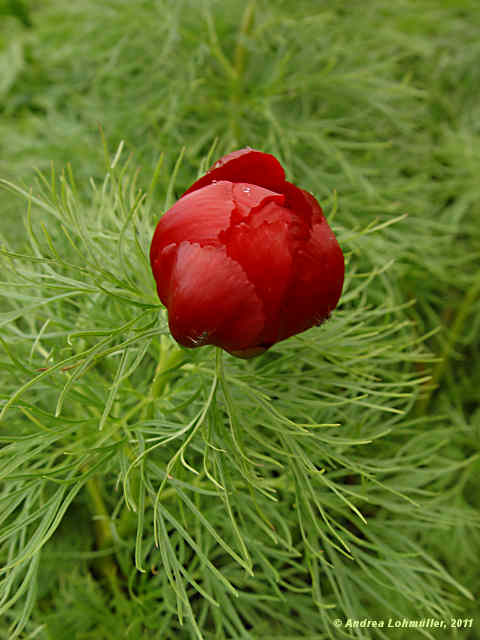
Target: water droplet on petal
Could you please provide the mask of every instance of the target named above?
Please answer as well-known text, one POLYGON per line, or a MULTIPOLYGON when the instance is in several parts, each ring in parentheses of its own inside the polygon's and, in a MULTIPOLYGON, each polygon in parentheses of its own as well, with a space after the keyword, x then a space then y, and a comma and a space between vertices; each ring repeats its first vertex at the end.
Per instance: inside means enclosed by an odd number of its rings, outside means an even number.
POLYGON ((250 187, 244 187, 243 190, 244 193, 250 193, 251 190, 250 187))

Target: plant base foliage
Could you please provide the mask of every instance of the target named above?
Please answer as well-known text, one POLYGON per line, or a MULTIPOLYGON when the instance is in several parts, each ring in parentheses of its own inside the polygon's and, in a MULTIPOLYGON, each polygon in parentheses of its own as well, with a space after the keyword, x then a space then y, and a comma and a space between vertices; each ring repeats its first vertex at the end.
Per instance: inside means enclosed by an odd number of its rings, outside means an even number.
MULTIPOLYGON (((478 586, 478 361, 479 309, 478 142, 478 31, 468 18, 469 2, 438 9, 431 1, 320 6, 318 2, 234 3, 205 2, 197 12, 191 2, 69 3, 60 1, 28 14, 29 28, 10 15, 2 32, 2 138, 10 156, 0 158, 5 211, 0 252, 0 637, 48 640, 142 638, 243 639, 412 638, 412 629, 345 625, 347 621, 480 618, 473 595, 478 586), (215 156, 247 144, 278 155, 294 178, 318 197, 346 255, 347 277, 340 306, 327 322, 247 362, 209 348, 183 350, 171 339, 150 271, 148 250, 157 218, 209 163, 208 152, 216 136, 215 156), (97 146, 99 113, 114 153, 97 146), (123 137, 135 146, 135 155, 126 160, 123 137), (52 157, 57 167, 72 162, 60 175, 47 167, 52 157), (41 166, 35 183, 25 167, 41 166)), ((436 629, 423 628, 423 638, 440 638, 436 629)), ((448 625, 441 638, 458 637, 448 625)))

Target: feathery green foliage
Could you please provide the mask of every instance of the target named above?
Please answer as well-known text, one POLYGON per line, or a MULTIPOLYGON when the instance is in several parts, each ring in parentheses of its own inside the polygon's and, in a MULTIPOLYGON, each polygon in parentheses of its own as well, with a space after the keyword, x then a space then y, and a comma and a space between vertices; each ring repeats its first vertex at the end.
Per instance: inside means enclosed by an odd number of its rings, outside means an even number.
POLYGON ((477 87, 480 50, 472 3, 399 2, 339 3, 295 2, 144 2, 49 2, 33 11, 21 3, 32 28, 10 11, 1 31, 1 133, 7 152, 0 157, 5 210, 1 258, 0 355, 0 638, 246 638, 384 638, 439 637, 436 630, 334 627, 334 619, 442 619, 445 639, 479 632, 450 629, 450 618, 475 618, 479 550, 478 447, 480 249, 478 172, 480 168, 477 87), (211 348, 185 350, 172 342, 148 264, 148 247, 157 218, 208 163, 207 158, 246 144, 277 154, 292 178, 318 196, 346 254, 347 276, 341 305, 325 325, 281 343, 253 361, 241 361, 211 348), (35 164, 41 171, 34 181, 28 169, 35 164), (98 125, 106 132, 102 153, 98 125))

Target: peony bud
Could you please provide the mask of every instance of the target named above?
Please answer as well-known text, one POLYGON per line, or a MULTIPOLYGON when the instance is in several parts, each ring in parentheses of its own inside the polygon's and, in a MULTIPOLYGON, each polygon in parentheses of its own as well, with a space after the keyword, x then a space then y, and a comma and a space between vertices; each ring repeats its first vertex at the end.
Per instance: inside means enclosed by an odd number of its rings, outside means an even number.
POLYGON ((286 181, 283 168, 272 155, 246 148, 234 152, 220 159, 203 177, 196 181, 162 217, 156 228, 150 250, 150 260, 160 299, 167 309, 171 334, 184 347, 196 347, 208 344, 216 345, 239 357, 251 357, 264 351, 275 343, 322 323, 336 306, 342 291, 344 272, 343 254, 315 198, 307 192, 286 181))

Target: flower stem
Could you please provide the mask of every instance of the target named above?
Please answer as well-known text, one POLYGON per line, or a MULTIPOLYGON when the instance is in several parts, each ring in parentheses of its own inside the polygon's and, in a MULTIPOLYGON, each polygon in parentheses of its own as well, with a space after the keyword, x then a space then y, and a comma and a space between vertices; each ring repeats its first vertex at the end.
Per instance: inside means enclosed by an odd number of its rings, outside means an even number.
POLYGON ((182 351, 176 347, 169 347, 167 339, 162 335, 161 344, 161 352, 155 372, 153 381, 151 386, 150 395, 152 399, 157 398, 162 392, 168 380, 167 371, 179 363, 182 358, 182 351))
MULTIPOLYGON (((101 492, 101 482, 98 474, 89 477, 86 484, 89 497, 94 521, 96 545, 98 551, 104 550, 113 544, 113 537, 110 526, 110 517, 106 508, 101 492)), ((100 556, 95 563, 95 568, 109 583, 114 594, 120 591, 117 574, 117 566, 111 556, 100 556)))

